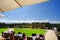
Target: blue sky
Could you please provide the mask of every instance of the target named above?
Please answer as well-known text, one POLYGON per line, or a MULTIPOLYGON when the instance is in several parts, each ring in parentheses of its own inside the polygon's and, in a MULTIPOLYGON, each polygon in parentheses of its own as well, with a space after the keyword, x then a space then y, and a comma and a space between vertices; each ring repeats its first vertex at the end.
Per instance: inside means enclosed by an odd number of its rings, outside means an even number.
POLYGON ((20 8, 18 8, 14 10, 9 11, 2 13, 7 16, 9 17, 1 18, 0 19, 15 20, 47 20, 56 21, 60 21, 60 0, 50 0, 46 2, 33 5, 27 6, 20 8))

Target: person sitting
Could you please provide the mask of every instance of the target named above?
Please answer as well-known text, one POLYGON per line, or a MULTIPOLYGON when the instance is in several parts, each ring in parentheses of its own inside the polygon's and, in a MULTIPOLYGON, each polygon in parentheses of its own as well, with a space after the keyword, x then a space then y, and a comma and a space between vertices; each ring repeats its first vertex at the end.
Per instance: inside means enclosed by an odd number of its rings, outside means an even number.
POLYGON ((36 35, 35 33, 32 33, 32 39, 35 40, 37 36, 36 35))
POLYGON ((33 40, 32 37, 27 37, 27 40, 33 40))
POLYGON ((24 32, 22 36, 23 40, 27 40, 26 34, 24 32))
POLYGON ((14 35, 14 40, 21 40, 22 36, 22 33, 21 32, 17 32, 19 33, 14 35))
POLYGON ((41 34, 39 35, 40 39, 40 40, 44 40, 44 36, 41 34))
POLYGON ((15 32, 15 31, 11 31, 11 32, 14 36, 15 32))
POLYGON ((17 32, 19 33, 15 36, 21 36, 22 38, 22 33, 21 32, 17 32))
POLYGON ((11 33, 13 31, 14 33, 14 29, 10 29, 10 27, 7 31, 7 33, 11 33))

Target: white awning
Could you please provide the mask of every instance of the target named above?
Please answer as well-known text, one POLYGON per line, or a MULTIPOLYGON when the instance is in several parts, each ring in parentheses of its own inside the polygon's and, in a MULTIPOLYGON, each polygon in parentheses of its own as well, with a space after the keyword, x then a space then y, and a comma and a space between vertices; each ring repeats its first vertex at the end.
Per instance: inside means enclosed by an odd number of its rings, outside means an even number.
POLYGON ((1 11, 0 10, 0 12, 1 12, 1 11))
POLYGON ((25 6, 38 3, 46 2, 48 0, 17 0, 18 3, 22 5, 20 6, 25 6))
POLYGON ((0 0, 0 12, 7 11, 18 8, 19 7, 30 5, 38 3, 40 3, 48 1, 49 0, 0 0))

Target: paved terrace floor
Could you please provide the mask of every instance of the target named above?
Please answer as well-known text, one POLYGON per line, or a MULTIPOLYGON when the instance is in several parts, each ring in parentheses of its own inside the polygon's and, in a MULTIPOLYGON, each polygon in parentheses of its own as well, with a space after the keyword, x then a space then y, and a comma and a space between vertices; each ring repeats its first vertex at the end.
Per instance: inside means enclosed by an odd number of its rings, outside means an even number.
POLYGON ((45 40, 58 40, 56 35, 54 31, 52 30, 47 30, 47 33, 45 35, 45 40))

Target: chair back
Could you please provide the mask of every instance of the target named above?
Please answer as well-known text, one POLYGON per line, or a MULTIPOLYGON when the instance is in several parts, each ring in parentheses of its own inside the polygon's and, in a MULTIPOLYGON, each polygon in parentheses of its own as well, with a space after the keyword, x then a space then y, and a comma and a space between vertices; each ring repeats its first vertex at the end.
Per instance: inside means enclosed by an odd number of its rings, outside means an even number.
POLYGON ((27 40, 34 40, 30 37, 27 37, 27 40))

